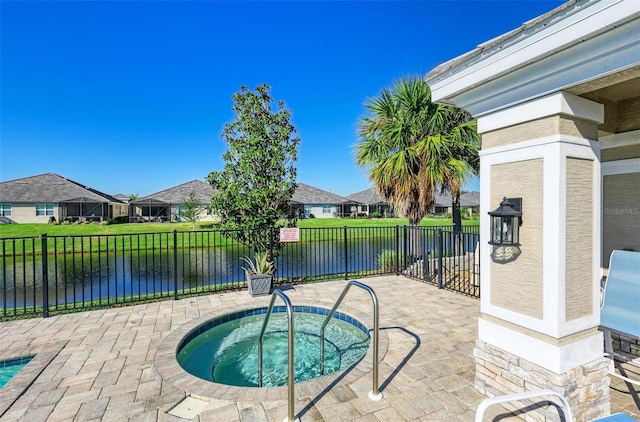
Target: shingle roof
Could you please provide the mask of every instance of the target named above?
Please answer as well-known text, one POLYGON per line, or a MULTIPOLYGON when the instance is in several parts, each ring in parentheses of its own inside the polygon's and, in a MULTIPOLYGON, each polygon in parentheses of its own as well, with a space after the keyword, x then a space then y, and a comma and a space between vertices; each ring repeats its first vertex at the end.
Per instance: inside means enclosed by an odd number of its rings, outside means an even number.
POLYGON ((346 198, 302 183, 297 183, 296 189, 292 197, 292 202, 295 202, 305 204, 336 204, 351 203, 354 201, 350 201, 346 198))
POLYGON ((355 193, 349 195, 345 198, 368 205, 384 205, 388 203, 378 192, 373 186, 371 188, 355 193))
POLYGON ((53 173, 48 173, 40 175, 34 176, 2 182, 0 182, 0 202, 23 202, 27 203, 42 202, 47 202, 54 203, 71 201, 69 202, 90 201, 103 203, 106 202, 122 202, 112 196, 53 173))
POLYGON ((444 194, 440 193, 436 193, 434 200, 434 206, 445 207, 451 206, 452 204, 452 198, 450 194, 448 193, 444 194))
POLYGON ((480 194, 479 192, 473 191, 474 192, 469 192, 461 194, 460 201, 460 205, 463 207, 476 207, 480 205, 480 194))
POLYGON ((196 197, 201 204, 209 204, 211 201, 211 196, 215 194, 216 192, 211 185, 203 181, 197 179, 138 199, 130 202, 131 204, 156 203, 180 204, 188 199, 191 192, 195 192, 196 197))
MULTIPOLYGON (((475 207, 480 205, 480 197, 479 192, 469 192, 461 194, 460 199, 460 207, 475 207)), ((437 193, 434 204, 435 206, 444 207, 450 207, 452 204, 452 197, 450 193, 443 194, 437 193)))
MULTIPOLYGON (((379 205, 388 204, 388 202, 384 200, 374 187, 346 196, 348 197, 345 198, 368 205, 379 205)), ((468 193, 461 194, 460 201, 462 207, 468 207, 479 206, 480 202, 479 192, 466 192, 468 193)), ((441 207, 450 207, 453 199, 449 193, 443 194, 436 194, 434 205, 441 207)))

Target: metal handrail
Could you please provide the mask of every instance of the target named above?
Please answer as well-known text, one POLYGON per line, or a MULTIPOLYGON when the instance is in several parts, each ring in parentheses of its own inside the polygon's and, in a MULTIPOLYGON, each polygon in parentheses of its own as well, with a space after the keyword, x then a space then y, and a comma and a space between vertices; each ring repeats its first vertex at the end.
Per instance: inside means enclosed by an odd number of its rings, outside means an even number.
POLYGON ((294 346, 294 331, 293 308, 289 298, 279 290, 275 289, 273 293, 260 334, 258 342, 258 386, 262 388, 262 373, 263 339, 265 332, 276 298, 281 297, 286 307, 288 322, 288 420, 290 422, 295 421, 294 414, 294 346))
POLYGON ((379 310, 377 297, 372 288, 367 285, 356 280, 350 280, 347 284, 332 309, 327 316, 321 327, 320 338, 320 373, 324 376, 324 332, 326 326, 343 300, 352 285, 359 287, 369 292, 373 302, 373 386, 372 390, 369 394, 369 399, 377 401, 383 397, 378 388, 378 355, 379 333, 379 310))

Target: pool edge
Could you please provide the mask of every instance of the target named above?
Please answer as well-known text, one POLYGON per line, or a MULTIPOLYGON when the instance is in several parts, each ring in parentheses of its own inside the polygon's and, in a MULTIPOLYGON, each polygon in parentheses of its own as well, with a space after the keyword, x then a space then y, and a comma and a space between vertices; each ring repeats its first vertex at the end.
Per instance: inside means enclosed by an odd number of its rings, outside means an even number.
MULTIPOLYGON (((30 362, 23 368, 5 385, 2 388, 0 396, 0 418, 2 418, 16 401, 21 397, 66 345, 68 341, 64 340, 42 345, 37 344, 18 349, 10 349, 6 351, 6 358, 8 360, 29 356, 33 356, 30 362)), ((5 355, 3 354, 3 360, 5 359, 5 355)))
MULTIPOLYGON (((219 384, 199 378, 185 371, 179 364, 176 355, 182 339, 194 330, 213 319, 240 311, 238 305, 231 305, 211 312, 186 323, 172 331, 159 345, 156 353, 155 362, 156 369, 164 381, 185 392, 186 396, 198 396, 213 399, 233 401, 271 401, 288 400, 287 386, 265 388, 255 387, 242 387, 219 384)), ((296 400, 305 397, 319 397, 338 384, 350 384, 367 376, 372 377, 373 365, 373 347, 369 347, 365 356, 351 367, 341 372, 315 380, 306 381, 295 385, 295 392, 296 400)), ((383 361, 388 349, 388 336, 385 330, 379 330, 379 362, 383 361)), ((340 313, 350 316, 367 325, 371 323, 366 317, 354 315, 354 310, 345 305, 340 307, 340 313)), ((323 300, 319 300, 314 303, 296 303, 296 306, 307 306, 332 308, 333 303, 323 300)), ((242 308, 247 309, 260 308, 247 304, 242 308)))

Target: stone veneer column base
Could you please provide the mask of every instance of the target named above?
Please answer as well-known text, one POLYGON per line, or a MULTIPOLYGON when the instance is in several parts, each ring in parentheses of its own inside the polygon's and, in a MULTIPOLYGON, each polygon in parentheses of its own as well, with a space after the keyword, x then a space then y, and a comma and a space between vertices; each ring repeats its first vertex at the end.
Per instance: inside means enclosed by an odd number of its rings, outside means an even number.
MULTIPOLYGON (((475 386, 478 391, 489 397, 499 395, 546 389, 551 389, 563 394, 569 402, 576 422, 587 421, 610 414, 610 380, 608 374, 608 359, 604 357, 561 374, 555 373, 477 339, 474 354, 476 363, 475 386)), ((543 406, 520 416, 526 420, 534 422, 549 421, 559 421, 559 412, 552 406, 543 406)), ((505 406, 508 410, 523 409, 532 403, 523 402, 505 406)))

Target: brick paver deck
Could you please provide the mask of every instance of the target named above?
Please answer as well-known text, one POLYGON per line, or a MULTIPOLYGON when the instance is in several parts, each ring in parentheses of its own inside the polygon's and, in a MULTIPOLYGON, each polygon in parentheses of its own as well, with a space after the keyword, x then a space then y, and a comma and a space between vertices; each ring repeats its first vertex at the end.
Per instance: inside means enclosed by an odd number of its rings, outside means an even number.
MULTIPOLYGON (((231 311, 267 306, 270 297, 253 298, 245 291, 57 316, 0 323, 1 359, 37 354, 36 358, 0 392, 0 420, 49 421, 186 421, 167 413, 189 395, 206 397, 209 405, 193 420, 206 421, 282 421, 287 414, 287 402, 280 389, 231 389, 219 388, 177 370, 173 355, 176 339, 199 322, 231 311)), ((473 388, 474 364, 472 352, 476 335, 480 301, 402 277, 380 277, 361 280, 374 289, 380 302, 381 358, 379 383, 384 396, 381 401, 370 401, 366 394, 372 389, 370 353, 351 374, 296 386, 296 414, 303 421, 472 421, 478 404, 484 397, 473 388)), ((295 287, 286 291, 293 304, 331 307, 345 286, 345 282, 329 282, 295 287)), ((371 325, 371 297, 364 291, 353 287, 340 310, 354 316, 367 325, 371 325)), ((638 394, 623 383, 612 380, 612 412, 621 410, 640 418, 638 394)))

